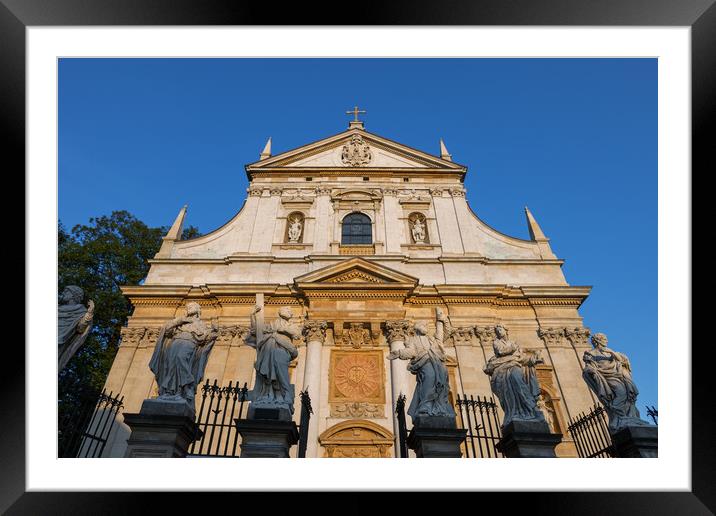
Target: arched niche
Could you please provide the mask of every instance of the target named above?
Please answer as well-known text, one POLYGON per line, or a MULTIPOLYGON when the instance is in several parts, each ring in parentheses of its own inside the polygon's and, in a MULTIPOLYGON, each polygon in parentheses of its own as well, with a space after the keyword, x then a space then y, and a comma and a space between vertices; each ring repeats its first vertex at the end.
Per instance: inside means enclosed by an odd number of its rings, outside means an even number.
POLYGON ((289 243, 302 243, 304 238, 305 228, 305 215, 299 211, 294 211, 287 216, 286 221, 286 226, 284 238, 284 242, 289 243))
POLYGON ((427 218, 423 213, 418 212, 414 212, 409 215, 408 220, 409 231, 411 243, 416 244, 429 244, 430 242, 428 231, 427 218))
POLYGON ((330 427, 319 436, 319 443, 323 446, 325 451, 324 456, 335 458, 388 458, 393 456, 392 450, 394 442, 394 437, 392 432, 373 422, 365 420, 348 420, 330 427))

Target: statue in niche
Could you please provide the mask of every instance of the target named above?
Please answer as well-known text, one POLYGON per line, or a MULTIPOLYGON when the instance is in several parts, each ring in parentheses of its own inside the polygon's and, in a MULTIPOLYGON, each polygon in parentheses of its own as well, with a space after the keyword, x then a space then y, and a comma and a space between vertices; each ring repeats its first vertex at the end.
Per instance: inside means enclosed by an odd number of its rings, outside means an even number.
POLYGON ((448 322, 441 309, 436 308, 436 333, 432 336, 427 334, 427 324, 423 321, 419 321, 414 324, 414 333, 406 336, 404 349, 395 350, 390 352, 388 359, 392 360, 396 359, 409 360, 408 370, 416 376, 417 384, 409 407, 407 412, 416 424, 416 418, 427 416, 434 416, 455 418, 456 414, 448 398, 449 390, 448 371, 446 365, 447 359, 443 343, 445 333, 444 327, 448 322))
POLYGON ((282 307, 279 311, 279 317, 267 324, 263 324, 257 316, 263 307, 257 304, 251 317, 251 324, 249 333, 245 340, 246 344, 256 349, 257 353, 255 365, 256 375, 255 385, 248 397, 255 407, 286 408, 292 414, 294 410, 295 386, 290 383, 289 370, 289 363, 298 356, 298 351, 292 340, 300 336, 302 332, 301 325, 290 322, 293 315, 290 307, 282 307))
POLYGON ((543 414, 550 428, 553 433, 557 433, 558 431, 555 412, 552 401, 543 391, 538 398, 537 403, 537 407, 543 414))
POLYGON ((95 306, 93 301, 89 300, 86 308, 82 303, 84 296, 84 290, 78 286, 70 285, 65 288, 60 296, 58 308, 58 371, 62 371, 69 361, 85 341, 91 329, 95 306))
POLYGON ((154 373, 158 390, 158 400, 177 401, 185 400, 193 412, 196 389, 203 377, 209 355, 219 334, 219 328, 214 319, 210 326, 200 319, 201 309, 199 303, 189 302, 186 306, 186 316, 177 318, 165 324, 159 331, 153 355, 149 363, 150 370, 154 373))
POLYGON ((546 422, 543 413, 538 407, 538 399, 540 395, 540 389, 535 370, 535 364, 544 363, 539 353, 524 353, 517 344, 507 339, 507 330, 501 325, 496 325, 495 330, 495 338, 493 342, 494 356, 489 359, 483 371, 490 377, 491 389, 498 398, 504 413, 503 428, 515 420, 524 421, 537 421, 546 422))
POLYGON ((630 362, 624 354, 616 352, 606 347, 608 341, 606 335, 602 333, 597 333, 591 337, 592 349, 584 352, 583 359, 585 366, 583 372, 583 377, 586 383, 595 394, 604 407, 609 418, 609 429, 612 434, 627 426, 652 426, 647 422, 641 419, 636 404, 638 390, 632 379, 630 362))
POLYGON ((293 214, 288 221, 288 239, 289 243, 299 243, 301 239, 303 227, 303 217, 299 214, 293 214))
POLYGON ((411 216, 410 221, 410 228, 412 237, 415 243, 426 243, 427 237, 426 222, 425 217, 421 214, 416 213, 411 216))

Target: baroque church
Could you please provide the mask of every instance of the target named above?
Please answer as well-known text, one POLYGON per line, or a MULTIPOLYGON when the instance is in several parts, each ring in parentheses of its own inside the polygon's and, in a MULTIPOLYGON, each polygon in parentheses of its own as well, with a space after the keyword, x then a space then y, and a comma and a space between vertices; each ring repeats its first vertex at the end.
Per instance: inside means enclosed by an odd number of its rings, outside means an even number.
MULTIPOLYGON (((122 287, 133 309, 104 388, 124 396, 124 413, 138 412, 144 400, 157 395, 156 381, 148 366, 161 325, 184 314, 187 302, 199 303, 204 321, 218 321, 220 332, 209 357, 203 379, 221 386, 253 383, 256 351, 244 342, 256 302, 262 300, 267 321, 276 317, 280 307, 289 306, 304 330, 290 372, 299 404, 299 391, 309 392, 312 408, 305 457, 398 457, 396 402, 402 393, 411 399, 416 381, 403 360, 388 360, 389 351, 400 347, 415 321, 425 321, 434 332, 436 307, 448 316, 450 325, 445 337, 451 401, 462 395, 491 396, 490 383, 482 368, 493 354, 494 327, 500 323, 524 351, 539 351, 545 362, 536 366, 541 391, 540 404, 553 433, 563 434, 556 456, 577 456, 575 445, 567 430, 568 421, 596 403, 582 377, 581 355, 591 347, 579 310, 591 287, 569 285, 562 271, 564 260, 554 255, 548 239, 529 210, 525 211, 530 240, 505 235, 479 219, 468 203, 463 185, 468 169, 454 161, 441 139, 439 155, 433 155, 367 131, 356 107, 346 131, 273 156, 270 138, 257 161, 245 166, 249 185, 243 206, 229 222, 207 234, 191 240, 180 240, 187 207, 182 208, 162 244, 142 285, 122 287)), ((102 456, 123 457, 129 430, 119 419, 102 456)), ((197 414, 202 397, 200 390, 196 396, 197 414)))

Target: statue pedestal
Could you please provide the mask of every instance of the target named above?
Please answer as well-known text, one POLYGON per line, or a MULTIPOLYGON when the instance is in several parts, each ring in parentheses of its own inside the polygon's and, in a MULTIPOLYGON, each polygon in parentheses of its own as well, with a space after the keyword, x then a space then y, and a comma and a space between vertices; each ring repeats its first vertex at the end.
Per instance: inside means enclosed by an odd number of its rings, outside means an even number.
POLYGON ((274 419, 235 419, 235 425, 242 438, 240 458, 288 458, 290 448, 298 442, 299 434, 297 426, 293 421, 274 419))
POLYGON ((203 434, 194 420, 194 409, 184 401, 170 401, 158 399, 146 399, 143 404, 139 414, 124 414, 124 422, 131 428, 131 434, 127 441, 128 446, 124 457, 145 458, 186 457, 190 445, 203 434))
POLYGON ((617 453, 617 457, 632 458, 654 458, 658 457, 658 427, 653 425, 646 426, 628 426, 611 435, 612 441, 617 453))
POLYGON ((506 458, 556 458, 555 447, 562 439, 562 434, 552 434, 546 421, 524 421, 514 420, 502 429, 502 437, 496 447, 506 458))
POLYGON ((440 417, 422 416, 413 419, 413 426, 407 438, 408 447, 415 451, 417 458, 460 458, 462 454, 460 446, 465 440, 467 429, 457 429, 454 417, 440 417))
POLYGON ((298 442, 299 434, 297 426, 292 420, 290 409, 283 406, 257 404, 253 401, 248 408, 247 419, 236 419, 235 423, 238 431, 242 438, 240 458, 249 457, 288 458, 290 448, 298 442))

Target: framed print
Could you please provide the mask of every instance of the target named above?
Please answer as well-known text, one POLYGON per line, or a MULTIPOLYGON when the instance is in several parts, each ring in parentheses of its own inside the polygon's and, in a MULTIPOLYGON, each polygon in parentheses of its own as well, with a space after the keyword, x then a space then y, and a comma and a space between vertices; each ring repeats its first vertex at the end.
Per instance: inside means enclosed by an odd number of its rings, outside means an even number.
POLYGON ((16 347, 7 361, 3 507, 11 513, 50 512, 57 505, 76 512, 142 511, 145 502, 132 491, 314 491, 407 491, 461 491, 476 497, 495 491, 525 491, 513 503, 545 512, 706 513, 714 510, 712 433, 706 417, 712 392, 705 355, 692 346, 690 172, 714 154, 705 132, 713 125, 716 13, 710 0, 645 5, 630 1, 598 6, 583 2, 460 3, 439 12, 426 4, 363 9, 358 17, 296 16, 292 7, 270 16, 261 8, 187 2, 159 7, 3 1, 3 101, 10 155, 27 174, 26 355, 16 347), (59 360, 44 351, 57 328, 59 360))

